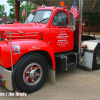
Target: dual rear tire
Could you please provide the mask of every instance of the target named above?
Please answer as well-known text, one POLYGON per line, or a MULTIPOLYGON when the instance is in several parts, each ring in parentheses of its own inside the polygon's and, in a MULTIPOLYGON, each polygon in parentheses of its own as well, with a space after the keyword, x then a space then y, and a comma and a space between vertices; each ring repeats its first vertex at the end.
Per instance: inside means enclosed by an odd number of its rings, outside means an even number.
POLYGON ((94 51, 93 58, 93 65, 92 69, 95 70, 96 70, 100 69, 100 44, 98 44, 95 49, 94 51))

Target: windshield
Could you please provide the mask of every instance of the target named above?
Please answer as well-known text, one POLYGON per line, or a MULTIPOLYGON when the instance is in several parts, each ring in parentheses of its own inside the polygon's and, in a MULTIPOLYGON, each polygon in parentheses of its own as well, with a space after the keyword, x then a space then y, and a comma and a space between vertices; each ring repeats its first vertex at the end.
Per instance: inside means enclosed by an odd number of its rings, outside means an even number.
POLYGON ((29 14, 28 18, 26 19, 25 23, 36 22, 43 23, 47 23, 52 13, 52 11, 50 10, 37 10, 39 11, 35 11, 29 14))

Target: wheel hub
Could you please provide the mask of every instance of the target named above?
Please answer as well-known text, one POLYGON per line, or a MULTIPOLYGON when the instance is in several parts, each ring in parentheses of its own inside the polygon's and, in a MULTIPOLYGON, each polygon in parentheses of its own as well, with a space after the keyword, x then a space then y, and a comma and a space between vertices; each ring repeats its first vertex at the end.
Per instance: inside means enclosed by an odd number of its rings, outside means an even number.
POLYGON ((32 70, 29 74, 29 77, 32 78, 36 78, 37 74, 37 71, 32 70))
POLYGON ((42 67, 37 63, 32 63, 28 65, 25 69, 23 73, 23 78, 24 82, 28 85, 35 85, 36 84, 41 80, 42 76, 42 67))
POLYGON ((100 49, 97 53, 96 58, 97 65, 98 64, 100 64, 100 49))

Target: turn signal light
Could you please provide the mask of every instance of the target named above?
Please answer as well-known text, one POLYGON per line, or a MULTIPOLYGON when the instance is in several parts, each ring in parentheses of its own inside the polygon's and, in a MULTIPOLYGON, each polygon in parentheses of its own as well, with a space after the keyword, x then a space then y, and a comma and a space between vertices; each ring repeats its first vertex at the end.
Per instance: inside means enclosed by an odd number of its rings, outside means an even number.
POLYGON ((6 79, 4 79, 3 82, 5 87, 8 89, 6 81, 6 79))
POLYGON ((87 45, 83 45, 82 47, 85 48, 83 47, 87 47, 87 45))
POLYGON ((87 45, 84 46, 87 47, 87 45))
POLYGON ((85 47, 85 45, 81 46, 84 47, 85 47))

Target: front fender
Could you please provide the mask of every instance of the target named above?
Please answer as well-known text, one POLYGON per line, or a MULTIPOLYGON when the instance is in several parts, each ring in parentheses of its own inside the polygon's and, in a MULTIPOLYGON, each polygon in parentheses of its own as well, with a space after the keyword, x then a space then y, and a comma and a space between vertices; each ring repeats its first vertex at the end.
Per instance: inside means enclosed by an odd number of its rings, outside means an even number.
MULTIPOLYGON (((30 52, 42 50, 43 51, 49 52, 48 53, 50 56, 52 60, 53 68, 54 71, 55 69, 55 58, 52 48, 45 42, 41 40, 33 39, 16 39, 11 41, 12 45, 12 53, 13 65, 15 65, 20 58, 24 55, 30 52), (17 52, 16 50, 17 48, 17 52)), ((3 58, 5 58, 7 59, 2 59, 1 57, 2 60, 1 65, 6 68, 12 67, 11 66, 11 59, 8 59, 6 57, 11 55, 10 52, 10 42, 9 45, 3 47, 2 45, 3 50, 2 48, 2 54, 3 58), (7 53, 3 53, 3 52, 8 48, 7 53)))

